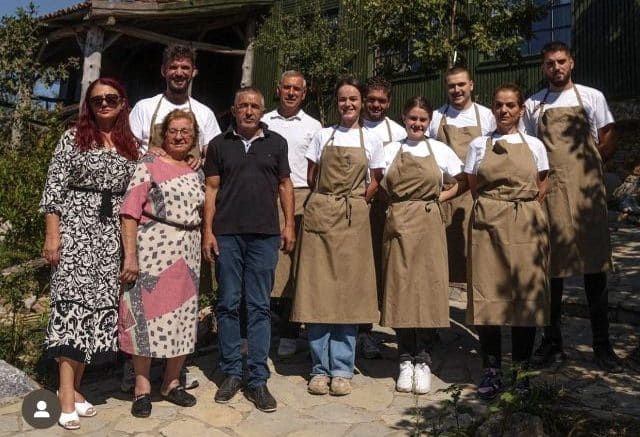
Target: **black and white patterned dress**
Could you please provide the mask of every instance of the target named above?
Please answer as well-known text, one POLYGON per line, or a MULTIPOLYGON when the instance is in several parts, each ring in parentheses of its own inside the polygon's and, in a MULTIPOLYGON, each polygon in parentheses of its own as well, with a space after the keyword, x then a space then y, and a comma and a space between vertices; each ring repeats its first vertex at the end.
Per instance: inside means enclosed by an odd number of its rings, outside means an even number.
POLYGON ((115 151, 102 148, 83 152, 75 147, 75 129, 65 131, 56 149, 48 171, 47 180, 40 206, 44 213, 57 213, 60 217, 61 255, 58 267, 53 271, 50 284, 51 294, 51 312, 45 339, 45 356, 49 358, 64 356, 85 363, 99 363, 112 359, 117 349, 117 333, 118 299, 120 288, 119 276, 121 264, 121 233, 118 213, 130 178, 136 166, 136 161, 129 161, 115 151))

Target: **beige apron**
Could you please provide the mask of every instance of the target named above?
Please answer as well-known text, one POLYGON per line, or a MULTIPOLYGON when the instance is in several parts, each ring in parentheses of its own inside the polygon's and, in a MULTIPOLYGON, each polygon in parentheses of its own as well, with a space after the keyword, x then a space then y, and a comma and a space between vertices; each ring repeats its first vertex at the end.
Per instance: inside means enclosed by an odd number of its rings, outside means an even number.
MULTIPOLYGON (((156 106, 151 119, 150 128, 149 147, 156 147, 161 148, 164 140, 162 137, 162 119, 160 123, 156 123, 157 115, 164 97, 164 93, 160 98, 156 106)), ((200 148, 199 144, 195 144, 191 150, 190 149, 189 155, 197 158, 200 157, 200 148)), ((188 103, 189 107, 188 111, 193 114, 190 97, 188 99, 188 103)))
POLYGON ((437 164, 428 140, 429 157, 416 157, 408 152, 403 152, 401 145, 381 184, 390 197, 390 201, 384 233, 384 301, 382 313, 382 325, 399 328, 449 327, 448 274, 447 251, 444 220, 438 200, 441 191, 442 173, 437 164))
MULTIPOLYGON (((294 277, 292 268, 295 256, 295 252, 300 245, 296 242, 296 249, 292 252, 287 254, 282 251, 279 252, 279 258, 275 273, 274 286, 270 297, 276 298, 293 298, 294 277)), ((300 188, 294 188, 295 214, 295 233, 297 237, 300 232, 305 201, 309 197, 310 190, 304 186, 300 188)), ((284 216, 281 208, 278 208, 279 214, 279 222, 283 227, 284 223, 284 216)))
POLYGON ((538 191, 536 182, 538 173, 533 155, 521 133, 522 143, 512 144, 500 139, 492 146, 492 139, 488 137, 485 155, 478 169, 477 180, 479 197, 474 204, 471 217, 468 268, 468 288, 467 323, 477 325, 543 326, 548 324, 549 302, 548 257, 549 253, 548 224, 542 205, 537 201, 538 191))
MULTIPOLYGON (((383 242, 383 233, 385 224, 387 204, 382 195, 376 195, 372 200, 370 210, 371 233, 374 261, 376 276, 376 282, 377 294, 379 306, 381 305, 384 292, 383 285, 383 269, 382 264, 383 242)), ((388 141, 383 141, 383 146, 390 144, 393 140, 391 128, 389 121, 386 117, 385 120, 388 136, 388 141)))
POLYGON ((548 153, 550 168, 547 194, 545 200, 545 205, 550 225, 551 254, 550 275, 553 278, 608 271, 611 267, 611 255, 606 198, 601 158, 590 130, 589 122, 580 96, 574 86, 579 106, 543 109, 547 95, 543 99, 539 108, 538 136, 544 143, 548 153))
MULTIPOLYGON (((443 204, 443 208, 446 224, 446 232, 448 249, 449 271, 449 282, 466 283, 467 248, 469 219, 473 205, 473 198, 469 191, 443 204)), ((473 139, 482 135, 480 117, 477 105, 473 103, 477 124, 473 126, 457 127, 446 123, 446 114, 449 107, 448 105, 442 115, 437 134, 436 139, 449 145, 460 159, 465 162, 469 144, 473 139)))
POLYGON ((375 288, 375 276, 369 218, 369 209, 365 199, 365 180, 368 169, 368 162, 365 154, 363 133, 360 128, 360 147, 341 147, 333 144, 333 134, 324 146, 319 164, 317 185, 305 204, 296 271, 296 289, 291 320, 300 322, 348 324, 377 322, 379 318, 375 288))

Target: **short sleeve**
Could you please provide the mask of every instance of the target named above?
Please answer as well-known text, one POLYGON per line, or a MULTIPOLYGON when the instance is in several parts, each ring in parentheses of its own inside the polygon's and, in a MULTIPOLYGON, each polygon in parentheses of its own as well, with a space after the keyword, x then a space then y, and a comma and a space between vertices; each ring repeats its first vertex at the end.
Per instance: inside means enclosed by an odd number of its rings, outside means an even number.
POLYGON ((385 168, 385 162, 384 149, 382 141, 377 135, 371 134, 368 139, 368 142, 370 146, 370 154, 368 166, 371 169, 385 168))
POLYGON ((319 129, 314 135, 305 154, 305 158, 317 164, 320 159, 321 150, 322 146, 322 129, 319 129))
POLYGON ((483 113, 481 116, 482 122, 482 135, 488 135, 495 131, 497 127, 495 118, 493 114, 490 110, 483 111, 483 113))
POLYGON ((128 215, 138 220, 141 218, 143 210, 147 201, 148 194, 151 186, 151 176, 148 170, 146 159, 139 162, 138 163, 132 177, 131 178, 120 209, 120 215, 128 215))
POLYGON ((593 96, 594 106, 594 124, 597 129, 601 129, 609 124, 614 123, 614 119, 612 114, 610 110, 605 97, 600 91, 594 90, 593 96))
POLYGON ((144 121, 142 115, 143 111, 141 107, 142 105, 139 103, 134 106, 129 115, 129 122, 131 130, 136 139, 142 144, 144 137, 144 130, 143 132, 144 121))
POLYGON ((463 171, 463 163, 452 149, 446 146, 445 148, 438 149, 440 153, 436 156, 440 155, 442 158, 437 161, 442 171, 448 176, 455 177, 463 171))
POLYGON ((486 142, 486 137, 479 137, 471 141, 468 149, 465 162, 464 168, 464 172, 468 174, 477 174, 477 169, 484 155, 484 149, 486 142))
POLYGON ((215 139, 209 143, 205 157, 205 162, 203 166, 203 170, 205 177, 218 176, 220 175, 220 171, 218 163, 218 148, 215 139))
POLYGON ((288 145, 287 140, 283 139, 281 144, 279 157, 278 164, 278 173, 281 178, 290 176, 291 172, 288 159, 288 145))
POLYGON ((75 146, 75 130, 68 130, 62 136, 56 147, 48 169, 47 177, 40 204, 40 211, 44 213, 54 213, 61 214, 68 187, 70 165, 73 159, 73 150, 75 146))
POLYGON ((544 145, 541 141, 536 138, 531 137, 526 139, 528 140, 534 156, 534 160, 536 161, 536 165, 538 172, 546 171, 550 168, 546 149, 544 145))
POLYGON ((530 99, 525 102, 525 109, 523 117, 521 121, 522 128, 524 129, 525 133, 531 136, 537 136, 537 120, 534 115, 533 111, 534 111, 535 102, 530 99))
POLYGON ((206 115, 205 122, 203 127, 203 131, 204 135, 202 140, 202 144, 205 145, 209 143, 213 138, 221 133, 218 123, 214 114, 211 110, 208 110, 206 115))

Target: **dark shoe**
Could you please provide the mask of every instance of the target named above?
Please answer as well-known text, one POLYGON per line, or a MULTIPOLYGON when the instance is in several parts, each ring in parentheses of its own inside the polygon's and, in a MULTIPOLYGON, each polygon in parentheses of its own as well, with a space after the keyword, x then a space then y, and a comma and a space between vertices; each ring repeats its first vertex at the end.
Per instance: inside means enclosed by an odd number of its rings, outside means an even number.
POLYGON ((535 351, 531 360, 532 365, 537 368, 545 368, 554 365, 560 365, 564 363, 566 356, 561 345, 543 337, 540 346, 535 351))
POLYGON ((197 401, 194 396, 186 392, 184 386, 177 386, 172 389, 165 395, 163 395, 164 399, 177 405, 185 407, 190 407, 195 405, 197 401))
POLYGON ((502 390, 502 384, 501 373, 499 369, 495 368, 485 368, 482 375, 481 380, 478 386, 477 393, 478 397, 484 400, 490 400, 495 398, 502 390))
POLYGON ((607 345, 608 346, 594 347, 594 360, 600 369, 606 372, 613 373, 620 373, 624 370, 621 364, 620 358, 616 355, 611 346, 607 345))
POLYGON ((256 408, 264 412, 272 412, 276 411, 277 407, 277 402, 270 393, 265 383, 256 387, 252 388, 246 388, 245 393, 246 398, 255 404, 256 408))
POLYGON ((131 413, 134 417, 143 418, 149 417, 151 413, 152 407, 150 395, 149 393, 134 396, 134 397, 131 409, 131 413))
POLYGON ((228 403, 237 393, 242 387, 242 381, 240 378, 233 376, 227 376, 218 389, 214 397, 215 402, 220 403, 228 403))

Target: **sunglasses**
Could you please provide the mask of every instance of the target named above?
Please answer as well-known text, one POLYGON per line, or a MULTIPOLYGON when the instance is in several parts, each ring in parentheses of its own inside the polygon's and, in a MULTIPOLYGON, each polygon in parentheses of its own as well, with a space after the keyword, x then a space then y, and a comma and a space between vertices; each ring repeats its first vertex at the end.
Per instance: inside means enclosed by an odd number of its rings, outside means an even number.
POLYGON ((116 107, 120 103, 121 97, 117 94, 108 94, 100 96, 94 96, 89 99, 90 104, 95 107, 101 107, 103 102, 106 102, 107 106, 112 107, 116 107))

